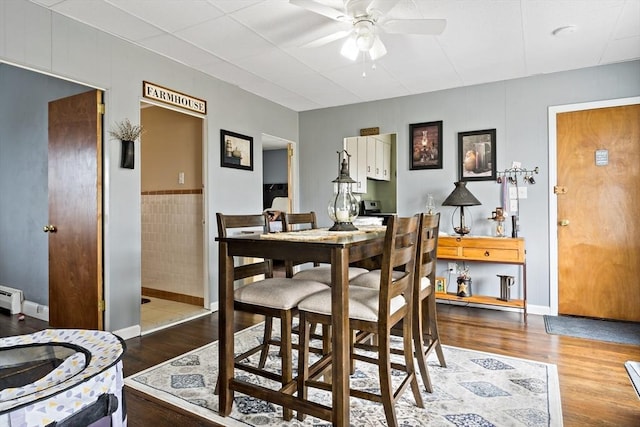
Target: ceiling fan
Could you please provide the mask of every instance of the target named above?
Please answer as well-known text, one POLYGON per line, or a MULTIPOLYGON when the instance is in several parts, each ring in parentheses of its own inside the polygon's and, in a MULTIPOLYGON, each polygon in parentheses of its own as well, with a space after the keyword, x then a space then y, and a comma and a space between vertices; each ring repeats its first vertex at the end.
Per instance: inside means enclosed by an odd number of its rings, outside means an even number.
POLYGON ((305 47, 317 47, 347 37, 341 49, 341 54, 352 60, 356 60, 361 52, 369 55, 370 59, 374 61, 387 53, 386 48, 380 37, 380 32, 403 34, 436 35, 443 33, 447 21, 443 19, 401 19, 387 18, 386 14, 398 4, 400 0, 345 0, 341 10, 313 0, 289 0, 290 3, 314 13, 322 15, 334 20, 347 23, 351 27, 325 36, 306 44, 305 47))

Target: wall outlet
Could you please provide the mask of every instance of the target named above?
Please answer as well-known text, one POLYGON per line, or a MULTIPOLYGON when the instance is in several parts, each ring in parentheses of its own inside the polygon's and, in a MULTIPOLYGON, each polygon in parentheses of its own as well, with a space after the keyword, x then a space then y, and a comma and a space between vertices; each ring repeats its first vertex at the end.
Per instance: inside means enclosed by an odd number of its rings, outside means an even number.
POLYGON ((453 262, 449 262, 448 265, 448 270, 451 272, 456 273, 457 269, 457 263, 453 262))
POLYGON ((520 199, 526 199, 527 197, 527 187, 518 187, 518 195, 520 199))

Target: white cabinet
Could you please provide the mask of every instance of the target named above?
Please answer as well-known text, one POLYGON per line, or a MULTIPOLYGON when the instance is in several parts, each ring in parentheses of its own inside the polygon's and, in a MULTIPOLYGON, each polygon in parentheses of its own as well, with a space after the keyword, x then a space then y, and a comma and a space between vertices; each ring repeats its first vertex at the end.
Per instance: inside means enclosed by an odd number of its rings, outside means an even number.
POLYGON ((390 181, 391 177, 391 144, 384 141, 382 145, 383 147, 382 154, 383 154, 381 162, 382 177, 381 179, 386 181, 390 181))
POLYGON ((352 187, 352 191, 355 193, 367 193, 367 137, 349 137, 344 139, 344 148, 350 156, 350 175, 356 182, 352 187))
POLYGON ((390 167, 391 147, 390 143, 382 139, 371 136, 367 138, 367 177, 378 180, 390 181, 390 167))

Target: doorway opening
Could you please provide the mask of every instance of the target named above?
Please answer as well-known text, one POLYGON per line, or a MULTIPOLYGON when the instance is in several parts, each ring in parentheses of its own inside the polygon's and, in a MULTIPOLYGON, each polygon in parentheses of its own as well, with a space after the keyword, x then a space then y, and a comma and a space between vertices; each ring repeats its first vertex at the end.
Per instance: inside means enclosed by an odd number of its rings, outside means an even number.
POLYGON ((287 212, 293 212, 294 206, 294 164, 293 160, 294 152, 294 143, 284 139, 266 134, 262 134, 263 168, 263 208, 272 212, 284 211, 287 212))
POLYGON ((157 105, 143 102, 141 106, 141 124, 144 130, 140 140, 141 194, 141 334, 145 334, 211 313, 208 307, 208 287, 207 278, 204 217, 205 196, 204 189, 205 163, 204 118, 157 105))

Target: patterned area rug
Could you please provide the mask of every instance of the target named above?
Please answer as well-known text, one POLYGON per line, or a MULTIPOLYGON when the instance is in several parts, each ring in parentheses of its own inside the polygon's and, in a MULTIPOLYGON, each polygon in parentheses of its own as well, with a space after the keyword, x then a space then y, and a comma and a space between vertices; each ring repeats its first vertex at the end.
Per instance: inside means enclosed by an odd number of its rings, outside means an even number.
MULTIPOLYGON (((557 370, 555 365, 447 346, 443 346, 447 368, 440 367, 434 353, 429 362, 434 394, 426 393, 420 382, 425 409, 417 408, 409 389, 395 405, 400 426, 562 426, 561 403, 557 370)), ((293 420, 289 423, 283 422, 281 407, 237 393, 230 418, 221 418, 218 414, 218 399, 213 393, 217 377, 218 351, 217 341, 124 379, 126 385, 221 424, 232 426, 328 426, 329 422, 307 416, 304 422, 293 420)), ((386 426, 382 404, 351 398, 351 426, 386 426)), ((351 379, 352 387, 378 390, 377 369, 371 365, 358 363, 351 379)), ((262 339, 263 323, 235 334, 235 349, 239 353, 262 339)), ((330 402, 330 398, 325 392, 309 389, 310 397, 319 402, 330 402)), ((274 347, 267 363, 275 369, 279 366, 278 349, 274 347)), ((275 389, 276 383, 250 376, 251 380, 275 389)), ((399 371, 399 382, 404 377, 399 371)), ((248 375, 239 371, 235 375, 248 375)))

